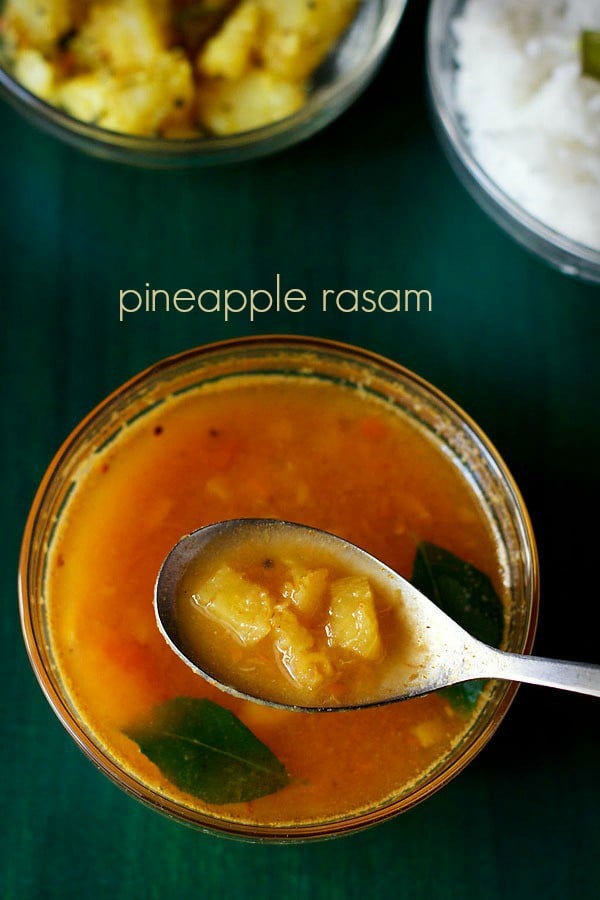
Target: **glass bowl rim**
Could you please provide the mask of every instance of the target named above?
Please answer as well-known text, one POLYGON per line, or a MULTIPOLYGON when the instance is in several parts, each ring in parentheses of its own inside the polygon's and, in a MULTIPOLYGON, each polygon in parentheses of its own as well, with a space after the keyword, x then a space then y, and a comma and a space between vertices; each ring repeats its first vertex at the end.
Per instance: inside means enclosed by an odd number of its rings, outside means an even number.
POLYGON ((600 282, 600 250, 573 239, 549 226, 528 211, 494 181, 472 152, 459 121, 456 106, 446 106, 437 42, 438 30, 442 24, 450 25, 455 17, 455 8, 461 0, 431 0, 427 15, 426 32, 426 70, 430 105, 433 110, 435 126, 449 160, 462 183, 487 213, 516 240, 567 274, 575 274, 593 283, 600 282), (441 20, 449 10, 447 24, 441 20))
POLYGON ((418 804, 449 782, 476 756, 497 730, 518 690, 518 683, 506 684, 485 726, 456 757, 406 797, 333 823, 284 826, 262 826, 222 820, 183 807, 175 801, 161 796, 125 771, 91 740, 63 698, 56 679, 51 676, 36 638, 32 612, 38 598, 30 596, 28 588, 29 561, 38 518, 44 506, 47 489, 60 471, 62 463, 70 450, 89 428, 112 404, 152 379, 174 367, 228 353, 244 355, 247 349, 319 352, 329 353, 339 359, 361 365, 373 365, 388 374, 423 391, 457 417, 483 450, 490 468, 500 475, 506 488, 506 494, 517 513, 523 530, 530 578, 530 596, 526 596, 527 605, 522 653, 530 653, 533 646, 539 610, 539 562, 532 524, 521 494, 509 470, 489 438, 460 406, 428 381, 397 362, 370 350, 335 340, 314 337, 282 334, 234 338, 208 343, 165 357, 128 379, 103 399, 70 431, 47 467, 36 491, 26 522, 20 552, 18 574, 19 611, 23 636, 29 660, 37 680, 53 712, 81 750, 113 783, 151 808, 205 832, 235 839, 272 843, 302 842, 332 838, 359 831, 392 818, 418 804))

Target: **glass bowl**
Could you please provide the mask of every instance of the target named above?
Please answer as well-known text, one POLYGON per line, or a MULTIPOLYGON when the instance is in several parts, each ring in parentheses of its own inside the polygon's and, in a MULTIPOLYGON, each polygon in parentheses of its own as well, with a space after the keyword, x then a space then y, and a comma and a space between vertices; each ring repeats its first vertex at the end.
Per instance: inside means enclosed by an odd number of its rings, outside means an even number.
POLYGON ((183 822, 224 836, 271 841, 300 841, 337 836, 381 822, 422 801, 460 772, 491 738, 507 710, 518 688, 513 683, 489 682, 475 717, 444 757, 395 794, 357 813, 286 826, 248 824, 227 819, 221 811, 199 811, 141 780, 109 753, 80 715, 61 674, 51 644, 47 606, 47 568, 58 528, 77 476, 90 465, 95 454, 108 445, 128 425, 180 393, 242 375, 272 375, 314 379, 348 386, 392 404, 430 436, 466 477, 493 530, 503 562, 508 611, 504 649, 516 652, 531 652, 538 612, 538 568, 535 544, 529 518, 515 484, 500 457, 482 432, 453 402, 416 375, 393 362, 361 349, 314 338, 269 336, 228 341, 199 348, 159 362, 115 391, 77 426, 59 450, 41 482, 26 525, 21 553, 19 585, 22 626, 31 664, 48 701, 70 735, 98 768, 127 792, 155 809, 183 822))
POLYGON ((480 206, 511 236, 528 249, 564 273, 593 282, 600 282, 600 252, 571 239, 549 227, 528 212, 494 182, 472 153, 467 128, 456 107, 454 87, 456 68, 456 42, 452 30, 453 20, 460 15, 468 0, 432 0, 428 15, 426 53, 428 84, 435 128, 447 157, 460 180, 480 206))
POLYGON ((0 63, 0 93, 27 118, 48 132, 83 151, 98 157, 145 167, 178 167, 236 162, 270 154, 302 141, 327 125, 347 108, 372 79, 392 40, 405 8, 406 0, 364 0, 354 20, 329 56, 313 76, 306 104, 295 114, 264 127, 224 137, 205 137, 179 140, 132 136, 108 131, 76 119, 36 97, 15 80, 0 63))

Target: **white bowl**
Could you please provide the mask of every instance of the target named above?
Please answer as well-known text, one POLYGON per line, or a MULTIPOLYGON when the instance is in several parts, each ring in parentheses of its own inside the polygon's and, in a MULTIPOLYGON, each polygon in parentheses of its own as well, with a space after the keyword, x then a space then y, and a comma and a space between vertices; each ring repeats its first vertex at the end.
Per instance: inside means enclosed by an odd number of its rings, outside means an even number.
POLYGON ((524 246, 566 274, 573 275, 592 282, 600 282, 600 251, 582 244, 549 227, 525 210, 494 181, 473 155, 467 128, 456 106, 454 83, 457 66, 456 57, 456 41, 452 29, 453 20, 460 15, 468 0, 432 0, 429 11, 427 31, 427 73, 436 129, 445 152, 458 177, 477 202, 503 229, 524 246))

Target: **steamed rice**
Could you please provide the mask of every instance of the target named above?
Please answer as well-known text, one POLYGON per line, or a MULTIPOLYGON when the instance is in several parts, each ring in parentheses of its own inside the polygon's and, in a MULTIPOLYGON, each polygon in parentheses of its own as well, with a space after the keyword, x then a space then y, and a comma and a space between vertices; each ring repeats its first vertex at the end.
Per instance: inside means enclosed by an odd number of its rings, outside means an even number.
POLYGON ((581 75, 580 36, 582 30, 600 31, 600 0, 468 0, 461 16, 455 20, 457 74, 456 79, 457 106, 465 122, 474 155, 491 178, 518 203, 549 227, 583 244, 600 250, 600 81, 581 75))

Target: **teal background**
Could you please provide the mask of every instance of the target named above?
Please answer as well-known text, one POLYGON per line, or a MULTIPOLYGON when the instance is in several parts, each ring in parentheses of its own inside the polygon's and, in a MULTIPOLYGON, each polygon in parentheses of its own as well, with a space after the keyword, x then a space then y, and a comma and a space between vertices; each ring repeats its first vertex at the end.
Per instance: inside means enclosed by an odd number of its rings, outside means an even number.
POLYGON ((598 514, 600 291, 557 274, 521 249, 489 221, 462 189, 439 150, 429 122, 422 78, 423 5, 412 2, 388 61, 366 93, 343 117, 311 141, 271 159, 220 170, 169 172, 138 171, 85 158, 30 127, 5 105, 0 108, 1 383, 3 395, 0 598, 0 676, 5 687, 1 731, 0 897, 5 898, 231 897, 236 898, 470 898, 596 898, 600 876, 598 701, 524 686, 496 737, 463 774, 424 805, 369 832, 329 843, 280 847, 239 844, 199 834, 140 806, 93 769, 56 720, 32 675, 21 639, 16 606, 17 555, 26 514, 43 471, 61 441, 84 414, 125 379, 162 356, 216 339, 261 332, 313 334, 358 343, 411 367, 461 403, 494 441, 519 483, 533 519, 541 556, 542 610, 536 653, 599 662, 597 528, 583 521, 598 514), (302 315, 267 315, 253 326, 240 316, 227 325, 218 315, 131 315, 122 325, 118 319, 118 289, 130 287, 270 287, 276 272, 315 299, 323 288, 427 288, 433 293, 433 313, 323 315, 316 306, 302 315))

